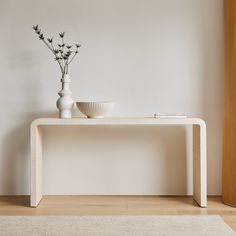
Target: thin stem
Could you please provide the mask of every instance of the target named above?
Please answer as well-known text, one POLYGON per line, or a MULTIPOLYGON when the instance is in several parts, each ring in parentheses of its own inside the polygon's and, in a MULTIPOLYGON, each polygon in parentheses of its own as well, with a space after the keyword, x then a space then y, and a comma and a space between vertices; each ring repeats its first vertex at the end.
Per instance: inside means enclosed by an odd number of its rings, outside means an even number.
POLYGON ((55 55, 54 51, 53 50, 50 46, 45 40, 46 39, 42 39, 42 40, 52 53, 55 55))
POLYGON ((72 58, 71 59, 67 64, 68 65, 72 62, 75 57, 77 53, 74 52, 74 54, 72 58))
MULTIPOLYGON (((63 73, 63 71, 62 66, 60 60, 59 62, 60 58, 58 61, 58 62, 61 68, 61 72, 63 73)), ((54 51, 55 49, 53 43, 52 42, 50 43, 53 50, 54 51)), ((54 52, 54 54, 57 58, 57 54, 54 52)))
POLYGON ((66 72, 68 75, 69 67, 68 65, 70 64, 68 64, 69 58, 68 56, 66 63, 66 72))
MULTIPOLYGON (((64 51, 64 46, 62 46, 63 53, 62 54, 63 62, 64 68, 64 72, 66 72, 66 62, 64 58, 63 58, 65 54, 64 51), (63 54, 64 54, 64 55, 63 56, 63 54)), ((65 45, 64 40, 64 35, 61 39, 62 41, 62 45, 65 45)))
MULTIPOLYGON (((65 69, 66 72, 67 61, 68 60, 63 58, 65 69)), ((65 52, 63 56, 66 56, 65 52)))
MULTIPOLYGON (((56 58, 57 58, 57 56, 53 50, 47 42, 43 39, 42 40, 44 43, 46 45, 56 58)), ((63 73, 63 69, 61 63, 57 60, 58 63, 60 67, 62 73, 63 73)))
POLYGON ((65 65, 63 58, 63 51, 64 50, 60 49, 60 57, 62 58, 61 61, 63 67, 64 69, 65 65))
MULTIPOLYGON (((55 56, 57 57, 57 55, 54 51, 55 49, 53 43, 52 42, 50 43, 53 50, 55 56)), ((59 60, 60 60, 59 58, 58 62, 60 66, 61 70, 62 74, 64 70, 63 71, 61 63, 59 60)))
POLYGON ((53 43, 51 43, 51 46, 54 51, 55 49, 53 45, 53 43))

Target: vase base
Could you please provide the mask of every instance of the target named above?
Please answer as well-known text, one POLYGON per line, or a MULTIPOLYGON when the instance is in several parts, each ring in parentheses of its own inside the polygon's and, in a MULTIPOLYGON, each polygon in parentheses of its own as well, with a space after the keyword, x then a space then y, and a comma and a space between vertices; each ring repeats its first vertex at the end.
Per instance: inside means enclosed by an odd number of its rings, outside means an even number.
POLYGON ((67 119, 72 118, 71 113, 71 111, 69 110, 62 110, 64 111, 60 111, 59 114, 59 118, 63 119, 67 119))

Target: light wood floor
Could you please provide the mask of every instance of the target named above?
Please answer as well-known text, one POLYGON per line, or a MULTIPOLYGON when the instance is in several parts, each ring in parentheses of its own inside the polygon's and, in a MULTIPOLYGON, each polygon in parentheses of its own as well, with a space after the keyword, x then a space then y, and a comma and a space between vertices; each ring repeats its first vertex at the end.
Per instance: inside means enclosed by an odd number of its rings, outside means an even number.
POLYGON ((201 208, 193 201, 191 197, 171 197, 149 196, 45 196, 37 208, 33 208, 29 207, 29 196, 0 196, 0 215, 76 215, 197 215, 213 215, 220 215, 225 221, 229 225, 236 231, 236 208, 231 207, 223 204, 220 197, 208 197, 208 208, 201 208))

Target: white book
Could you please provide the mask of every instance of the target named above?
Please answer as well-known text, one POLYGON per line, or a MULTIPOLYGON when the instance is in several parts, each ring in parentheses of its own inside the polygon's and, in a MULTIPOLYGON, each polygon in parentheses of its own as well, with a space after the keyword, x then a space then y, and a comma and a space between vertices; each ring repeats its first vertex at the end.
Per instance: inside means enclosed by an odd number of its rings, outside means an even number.
POLYGON ((165 118, 167 119, 170 118, 168 119, 173 118, 186 118, 188 117, 184 114, 154 114, 154 118, 165 118))

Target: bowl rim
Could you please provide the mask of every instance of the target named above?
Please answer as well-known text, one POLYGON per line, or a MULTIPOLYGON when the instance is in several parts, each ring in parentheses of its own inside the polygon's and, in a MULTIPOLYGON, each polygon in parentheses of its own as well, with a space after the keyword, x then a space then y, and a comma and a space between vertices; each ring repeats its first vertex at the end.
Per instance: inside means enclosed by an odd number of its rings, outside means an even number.
POLYGON ((113 101, 77 101, 76 104, 115 104, 115 102, 113 101))

